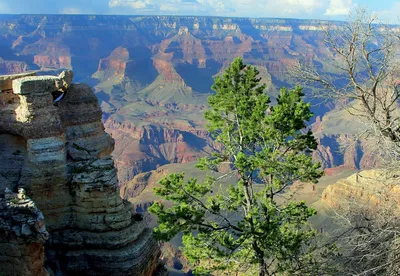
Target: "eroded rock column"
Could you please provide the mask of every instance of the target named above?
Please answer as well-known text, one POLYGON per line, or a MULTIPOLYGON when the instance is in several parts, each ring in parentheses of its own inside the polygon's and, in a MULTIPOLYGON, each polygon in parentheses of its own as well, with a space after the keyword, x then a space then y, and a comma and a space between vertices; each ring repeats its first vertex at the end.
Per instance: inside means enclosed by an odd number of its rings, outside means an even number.
MULTIPOLYGON (((101 120, 101 111, 96 98, 89 86, 77 84, 71 84, 73 72, 67 71, 58 76, 28 76, 12 79, 12 91, 0 93, 0 142, 19 137, 23 143, 17 171, 13 172, 15 176, 9 184, 1 185, 14 191, 18 188, 25 188, 28 194, 43 213, 49 236, 44 248, 47 259, 48 269, 61 275, 153 275, 158 267, 159 248, 148 227, 146 218, 133 213, 131 204, 121 199, 119 192, 117 175, 111 155, 114 148, 114 141, 104 130, 101 120)), ((40 240, 35 243, 37 256, 43 256, 43 248, 40 240)), ((40 267, 39 262, 43 262, 43 257, 34 262, 27 258, 22 262, 35 264, 26 267, 40 267)), ((8 153, 6 160, 13 160, 12 153, 0 147, 0 152, 8 153)), ((22 252, 23 241, 16 238, 18 252, 22 252)), ((0 176, 9 174, 3 167, 0 171, 0 176)), ((26 275, 41 275, 39 270, 35 269, 35 273, 26 275)), ((11 212, 6 207, 4 214, 11 212)))

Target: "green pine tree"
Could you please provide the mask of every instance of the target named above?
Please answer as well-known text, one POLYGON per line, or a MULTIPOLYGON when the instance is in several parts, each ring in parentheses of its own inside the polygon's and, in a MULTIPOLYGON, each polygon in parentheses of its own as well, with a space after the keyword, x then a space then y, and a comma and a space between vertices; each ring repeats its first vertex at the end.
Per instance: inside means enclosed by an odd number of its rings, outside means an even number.
POLYGON ((164 241, 169 241, 179 233, 183 233, 183 253, 195 267, 195 275, 206 275, 210 273, 225 273, 230 276, 236 273, 255 275, 295 274, 304 275, 308 265, 315 261, 308 252, 307 246, 314 239, 315 233, 308 225, 308 219, 317 212, 306 206, 305 202, 295 202, 282 199, 283 194, 296 180, 317 182, 322 173, 319 164, 314 164, 309 153, 317 147, 317 143, 311 132, 304 131, 307 122, 312 116, 309 104, 304 102, 302 90, 299 86, 292 90, 281 89, 275 106, 271 106, 269 97, 265 92, 265 85, 260 83, 259 73, 255 67, 243 64, 242 58, 236 58, 222 76, 216 78, 212 88, 216 93, 207 99, 211 109, 204 114, 208 122, 207 128, 223 149, 199 160, 197 168, 214 171, 222 164, 230 164, 235 180, 224 193, 215 193, 221 179, 208 176, 202 184, 193 178, 185 182, 184 173, 169 175, 160 182, 161 187, 154 190, 156 194, 174 203, 172 207, 168 208, 157 202, 149 210, 158 216, 159 226, 154 230, 157 238, 164 241))

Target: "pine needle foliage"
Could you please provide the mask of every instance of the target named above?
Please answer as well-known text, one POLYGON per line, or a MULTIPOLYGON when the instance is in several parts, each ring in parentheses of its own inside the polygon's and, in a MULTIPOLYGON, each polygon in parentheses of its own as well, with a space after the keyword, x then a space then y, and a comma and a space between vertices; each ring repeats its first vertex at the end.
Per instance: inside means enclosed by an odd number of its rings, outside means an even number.
POLYGON ((225 275, 277 275, 311 275, 316 263, 309 246, 317 234, 309 227, 308 219, 317 213, 304 203, 284 199, 284 193, 296 181, 311 181, 316 183, 323 173, 319 164, 313 163, 310 153, 317 148, 317 143, 311 131, 306 131, 306 122, 313 116, 309 103, 304 102, 302 89, 298 87, 291 90, 281 88, 276 105, 272 106, 264 85, 260 83, 259 73, 256 67, 244 64, 242 58, 236 58, 221 76, 216 77, 212 88, 216 93, 207 99, 211 108, 205 114, 208 129, 222 149, 207 157, 199 159, 197 167, 205 171, 216 171, 222 165, 229 165, 232 169, 225 175, 232 183, 221 192, 218 188, 223 177, 207 176, 202 183, 194 178, 185 181, 184 173, 170 174, 160 182, 161 187, 154 190, 156 194, 173 203, 172 207, 166 208, 162 203, 155 203, 149 210, 158 216, 159 226, 154 229, 155 236, 160 240, 169 241, 179 233, 183 234, 183 253, 195 267, 195 275, 208 275, 214 273, 225 275))

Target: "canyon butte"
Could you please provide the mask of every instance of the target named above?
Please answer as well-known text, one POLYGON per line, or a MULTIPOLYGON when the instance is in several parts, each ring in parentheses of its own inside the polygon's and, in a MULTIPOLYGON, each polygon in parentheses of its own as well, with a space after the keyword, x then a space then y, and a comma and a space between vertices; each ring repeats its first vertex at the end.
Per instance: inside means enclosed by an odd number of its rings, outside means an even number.
MULTIPOLYGON (((60 15, 0 15, 0 75, 0 112, 0 227, 5 232, 0 237, 1 267, 8 269, 21 268, 20 275, 45 275, 48 271, 84 275, 149 275, 158 269, 159 250, 151 235, 147 216, 137 213, 146 209, 153 199, 141 194, 155 174, 163 174, 176 164, 176 171, 217 148, 205 129, 204 113, 214 77, 222 72, 235 57, 242 56, 245 62, 257 66, 273 100, 281 86, 295 86, 287 71, 298 61, 316 65, 319 70, 331 70, 329 63, 334 56, 324 43, 322 25, 342 23, 310 20, 225 18, 209 17, 60 15), (135 202, 134 197, 142 198, 132 206, 126 199, 135 202), (75 74, 73 84, 71 69, 75 74)), ((320 144, 313 157, 326 168, 364 169, 376 166, 371 147, 364 141, 353 143, 360 128, 348 114, 333 102, 314 102, 313 107, 314 116, 311 127, 320 144)))

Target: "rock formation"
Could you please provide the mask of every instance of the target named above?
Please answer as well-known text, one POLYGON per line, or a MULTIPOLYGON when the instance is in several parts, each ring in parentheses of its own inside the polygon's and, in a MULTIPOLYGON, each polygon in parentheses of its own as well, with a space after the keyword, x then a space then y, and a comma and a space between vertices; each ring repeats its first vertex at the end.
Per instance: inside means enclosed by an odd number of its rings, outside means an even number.
POLYGON ((28 68, 28 67, 27 63, 19 61, 13 61, 5 60, 0 57, 0 74, 11 73, 19 73, 27 70, 28 68))
POLYGON ((333 184, 329 185, 322 193, 322 200, 332 207, 339 209, 348 210, 350 201, 352 203, 357 202, 358 206, 363 205, 373 207, 380 205, 382 203, 387 204, 386 201, 389 200, 396 206, 398 206, 400 189, 398 185, 398 176, 390 177, 387 176, 384 170, 367 170, 356 173, 344 179, 342 179, 333 184))
MULTIPOLYGON (((329 61, 334 57, 324 43, 323 25, 337 26, 342 23, 315 20, 226 18, 208 17, 73 15, 0 15, 0 74, 21 72, 30 69, 52 69, 73 68, 77 74, 76 80, 90 83, 93 87, 103 112, 103 120, 106 130, 115 140, 114 160, 118 169, 118 177, 121 185, 131 181, 136 174, 156 169, 157 165, 188 162, 206 154, 212 146, 212 141, 205 133, 204 111, 207 107, 207 100, 214 77, 221 73, 236 56, 243 56, 245 63, 257 65, 273 99, 280 86, 292 87, 295 83, 287 72, 298 60, 315 65, 322 70, 332 71, 329 61)), ((313 129, 322 143, 313 156, 327 168, 336 167, 364 169, 373 167, 376 161, 369 145, 354 142, 359 132, 356 121, 332 101, 323 104, 313 103, 312 108, 317 118, 313 129)))
POLYGON ((207 132, 198 130, 197 131, 192 128, 183 126, 177 127, 172 125, 168 128, 151 125, 137 126, 125 122, 121 123, 108 119, 105 124, 108 132, 116 139, 117 143, 113 155, 116 160, 116 165, 118 169, 118 177, 121 185, 133 179, 134 176, 142 172, 153 170, 158 166, 170 163, 187 163, 192 162, 212 151, 212 141, 207 132))
POLYGON ((0 202, 0 231, 7 234, 0 237, 0 249, 12 246, 13 250, 0 250, 1 275, 45 275, 43 261, 45 252, 47 269, 59 275, 153 275, 158 266, 159 248, 148 227, 146 218, 133 214, 131 204, 119 197, 118 181, 113 161, 110 155, 114 148, 114 140, 105 132, 101 119, 102 114, 95 95, 87 85, 79 84, 72 84, 72 71, 65 71, 58 76, 31 76, 33 74, 5 76, 0 77, 0 197, 4 197, 0 202), (10 193, 25 188, 27 194, 33 201, 22 196, 13 199, 10 193), (48 235, 39 235, 43 226, 43 216, 49 235, 43 249, 42 243, 48 235))
POLYGON ((24 189, 20 188, 18 194, 14 193, 9 189, 6 189, 5 198, 0 198, 0 251, 1 257, 0 261, 1 275, 36 275, 40 276, 48 274, 43 266, 44 260, 44 253, 43 242, 48 239, 48 233, 44 224, 44 217, 42 212, 38 209, 33 201, 26 196, 24 189))

